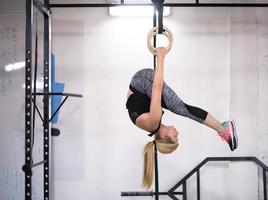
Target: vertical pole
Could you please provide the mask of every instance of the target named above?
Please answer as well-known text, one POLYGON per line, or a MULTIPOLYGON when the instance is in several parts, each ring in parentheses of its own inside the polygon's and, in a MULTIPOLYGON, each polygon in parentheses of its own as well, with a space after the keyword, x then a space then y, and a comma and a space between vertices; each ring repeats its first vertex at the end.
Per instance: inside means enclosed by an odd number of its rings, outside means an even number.
POLYGON ((198 168, 197 173, 197 200, 200 200, 200 171, 198 168))
POLYGON ((266 171, 267 170, 263 169, 263 188, 264 196, 264 200, 267 200, 267 188, 266 175, 266 171))
MULTIPOLYGON (((155 143, 154 148, 154 154, 155 170, 155 200, 159 200, 159 188, 158 171, 158 162, 157 147, 155 142, 154 145, 155 143)), ((156 27, 156 8, 154 5, 153 23, 153 27, 156 27)), ((153 55, 154 71, 156 68, 156 55, 153 55)), ((156 47, 156 34, 153 38, 154 47, 156 47)))
MULTIPOLYGON (((158 164, 157 149, 155 141, 154 144, 154 154, 155 170, 155 200, 158 200, 159 198, 159 190, 158 169, 158 164)), ((157 26, 156 25, 156 9, 154 5, 153 23, 153 27, 157 26)), ((156 69, 156 57, 155 55, 153 56, 154 70, 156 69)), ((153 41, 154 43, 154 47, 156 47, 156 36, 154 36, 153 41)))
MULTIPOLYGON (((156 27, 156 8, 154 7, 153 22, 153 27, 156 27)), ((153 56, 154 69, 156 69, 156 55, 153 56)), ((155 48, 156 46, 156 34, 153 38, 153 42, 155 48)))
POLYGON ((184 181, 183 186, 183 200, 187 200, 187 188, 186 181, 184 181))
POLYGON ((156 144, 155 142, 154 148, 154 152, 155 168, 155 200, 159 200, 159 185, 158 170, 158 164, 157 149, 156 144))
MULTIPOLYGON (((50 45, 50 16, 44 15, 44 69, 43 73, 44 83, 44 97, 43 101, 44 115, 43 132, 44 130, 43 146, 44 152, 43 157, 45 162, 44 165, 44 184, 44 200, 49 200, 49 185, 50 181, 49 176, 49 166, 50 162, 49 157, 50 134, 49 123, 49 94, 48 96, 49 90, 49 77, 50 45)), ((45 7, 49 10, 49 0, 45 0, 44 3, 45 7)))
MULTIPOLYGON (((154 144, 154 154, 155 170, 155 200, 158 200, 159 198, 159 190, 158 169, 158 164, 157 149, 155 141, 154 144)), ((156 25, 156 9, 154 5, 153 25, 154 28, 156 25)), ((154 55, 153 57, 154 67, 154 71, 156 68, 156 55, 154 55)), ((154 47, 156 47, 156 36, 154 36, 153 40, 154 44, 154 47)))
MULTIPOLYGON (((31 166, 32 162, 32 40, 33 18, 33 1, 31 0, 26 0, 26 22, 25 45, 25 165, 30 166, 31 166)), ((25 172, 25 200, 31 200, 32 198, 32 178, 30 173, 27 169, 25 172)))

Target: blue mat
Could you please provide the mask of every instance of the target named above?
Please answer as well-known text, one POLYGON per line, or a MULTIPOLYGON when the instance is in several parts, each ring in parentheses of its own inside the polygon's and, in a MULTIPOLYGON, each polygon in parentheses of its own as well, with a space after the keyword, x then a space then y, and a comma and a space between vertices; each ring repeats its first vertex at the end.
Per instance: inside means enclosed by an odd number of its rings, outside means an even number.
MULTIPOLYGON (((53 53, 51 56, 51 92, 55 93, 56 92, 60 93, 64 93, 64 89, 65 85, 64 83, 60 83, 55 81, 55 56, 53 53)), ((51 116, 53 115, 60 105, 62 100, 62 96, 51 96, 51 116)), ((60 111, 59 110, 55 116, 54 116, 52 120, 52 124, 56 124, 58 121, 60 111)))

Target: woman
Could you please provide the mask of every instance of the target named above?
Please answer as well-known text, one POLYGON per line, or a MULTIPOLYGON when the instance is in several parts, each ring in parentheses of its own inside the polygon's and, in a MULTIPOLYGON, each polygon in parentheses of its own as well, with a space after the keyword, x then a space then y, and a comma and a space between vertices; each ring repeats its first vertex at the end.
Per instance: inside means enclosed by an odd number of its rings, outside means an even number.
POLYGON ((160 122, 163 114, 162 108, 167 109, 176 114, 187 117, 201 123, 215 130, 222 139, 228 143, 231 150, 234 151, 238 145, 238 141, 235 130, 234 121, 228 121, 221 123, 206 111, 200 108, 194 107, 187 104, 182 101, 171 88, 168 87, 164 81, 164 59, 167 52, 165 48, 159 47, 157 50, 157 66, 155 71, 148 69, 143 69, 137 72, 133 77, 130 84, 128 92, 128 97, 126 105, 131 119, 135 125, 144 130, 150 132, 149 137, 154 135, 155 140, 148 143, 144 149, 144 166, 143 187, 148 188, 152 185, 153 161, 153 157, 154 145, 156 145, 158 150, 162 153, 171 153, 178 147, 178 131, 172 126, 165 125, 160 122))

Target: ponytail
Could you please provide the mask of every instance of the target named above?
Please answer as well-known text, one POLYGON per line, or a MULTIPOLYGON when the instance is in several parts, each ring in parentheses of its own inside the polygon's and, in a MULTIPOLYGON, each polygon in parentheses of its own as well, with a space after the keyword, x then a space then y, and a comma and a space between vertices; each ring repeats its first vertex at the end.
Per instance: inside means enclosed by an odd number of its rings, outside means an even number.
POLYGON ((157 140, 151 141, 146 144, 144 148, 143 154, 144 158, 143 177, 142 186, 143 188, 148 189, 151 187, 153 179, 154 165, 154 152, 155 146, 154 146, 155 144, 160 153, 167 154, 172 153, 178 146, 178 144, 173 143, 167 140, 161 139, 157 140))
POLYGON ((144 158, 144 162, 143 175, 142 187, 148 189, 151 187, 153 179, 154 165, 154 141, 150 141, 145 145, 143 153, 144 158))

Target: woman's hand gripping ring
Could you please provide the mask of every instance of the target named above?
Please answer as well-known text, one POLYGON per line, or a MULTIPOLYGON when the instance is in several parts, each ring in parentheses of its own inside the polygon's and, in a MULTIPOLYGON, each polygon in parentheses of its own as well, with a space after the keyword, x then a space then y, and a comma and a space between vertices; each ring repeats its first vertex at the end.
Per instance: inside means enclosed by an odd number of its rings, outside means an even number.
MULTIPOLYGON (((152 28, 148 34, 147 39, 147 45, 149 50, 152 54, 157 55, 156 49, 157 48, 153 46, 151 41, 153 37, 157 35, 158 33, 158 27, 154 27, 153 30, 152 28)), ((164 27, 163 28, 163 32, 161 33, 167 37, 169 42, 168 46, 165 47, 166 49, 167 54, 171 49, 173 42, 173 36, 171 32, 168 28, 164 27)))

